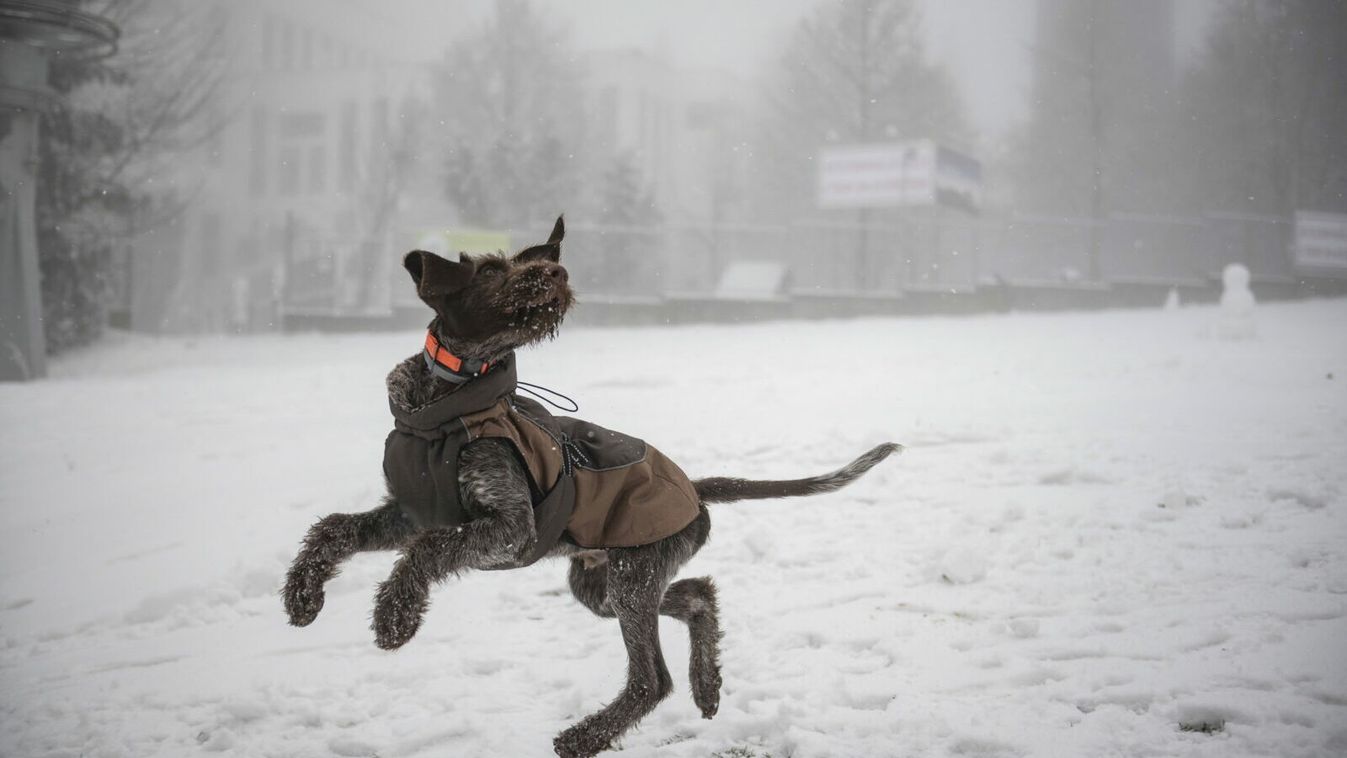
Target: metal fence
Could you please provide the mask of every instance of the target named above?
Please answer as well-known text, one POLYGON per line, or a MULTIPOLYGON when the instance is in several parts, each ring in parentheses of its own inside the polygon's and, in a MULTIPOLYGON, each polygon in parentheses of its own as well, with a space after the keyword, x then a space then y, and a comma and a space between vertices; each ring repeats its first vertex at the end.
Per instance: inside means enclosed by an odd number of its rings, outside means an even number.
MULTIPOLYGON (((863 225, 812 220, 783 225, 738 224, 629 227, 568 224, 565 260, 573 282, 586 300, 638 304, 671 298, 689 301, 712 299, 727 270, 736 262, 772 262, 785 274, 772 282, 778 296, 812 296, 837 300, 887 298, 920 293, 969 293, 985 288, 1087 289, 1098 284, 1207 287, 1227 263, 1245 263, 1257 283, 1291 283, 1297 274, 1290 251, 1293 224, 1287 218, 1226 213, 1191 218, 1117 214, 1102 220, 1019 215, 922 217, 863 225), (1091 249, 1098 244, 1099 281, 1092 280, 1091 249)), ((192 249, 180 227, 141 239, 135 252, 119 257, 115 316, 132 328, 151 331, 267 331, 293 316, 378 319, 419 305, 398 262, 410 243, 393 233, 386 244, 357 244, 318 228, 288 222, 239 239, 234 252, 183 254, 192 249)), ((511 230, 510 240, 519 244, 546 238, 551 225, 511 230)))
MULTIPOLYGON (((619 295, 655 295, 713 291, 728 265, 736 261, 771 261, 787 266, 793 290, 829 293, 895 293, 907 291, 967 291, 990 284, 1080 285, 1091 281, 1091 250, 1097 243, 1100 280, 1107 283, 1192 284, 1209 282, 1229 262, 1248 265, 1256 281, 1290 280, 1295 275, 1289 251, 1291 225, 1288 219, 1242 214, 1212 214, 1190 218, 1116 213, 1102 220, 1019 215, 926 219, 863 225, 812 221, 781 225, 614 227, 574 224, 568 227, 566 259, 576 284, 585 292, 619 295)), ((546 228, 521 232, 521 239, 546 234, 546 228)))

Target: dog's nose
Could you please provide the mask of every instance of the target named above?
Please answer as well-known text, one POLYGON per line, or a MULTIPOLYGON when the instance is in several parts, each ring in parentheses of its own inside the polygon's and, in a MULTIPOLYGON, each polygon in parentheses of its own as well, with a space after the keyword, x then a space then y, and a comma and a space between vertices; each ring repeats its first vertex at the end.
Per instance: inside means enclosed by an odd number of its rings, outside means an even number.
POLYGON ((566 283, 568 280, 568 273, 564 267, 556 264, 550 264, 546 269, 546 275, 558 283, 566 283))

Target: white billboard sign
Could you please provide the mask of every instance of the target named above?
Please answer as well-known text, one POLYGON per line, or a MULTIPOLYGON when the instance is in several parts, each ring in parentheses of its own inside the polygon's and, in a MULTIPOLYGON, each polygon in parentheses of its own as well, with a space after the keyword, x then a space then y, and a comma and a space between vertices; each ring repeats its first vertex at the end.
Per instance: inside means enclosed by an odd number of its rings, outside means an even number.
POLYGON ((827 146, 820 153, 818 203, 821 208, 875 208, 943 204, 975 209, 981 200, 981 167, 977 161, 941 146, 930 140, 827 146))
POLYGON ((1347 215, 1330 213, 1297 211, 1295 215, 1294 232, 1294 261, 1297 268, 1308 272, 1331 273, 1347 276, 1347 215))
POLYGON ((902 205, 934 203, 934 170, 935 158, 933 144, 926 141, 828 146, 823 149, 820 158, 819 206, 823 208, 893 207, 902 205))

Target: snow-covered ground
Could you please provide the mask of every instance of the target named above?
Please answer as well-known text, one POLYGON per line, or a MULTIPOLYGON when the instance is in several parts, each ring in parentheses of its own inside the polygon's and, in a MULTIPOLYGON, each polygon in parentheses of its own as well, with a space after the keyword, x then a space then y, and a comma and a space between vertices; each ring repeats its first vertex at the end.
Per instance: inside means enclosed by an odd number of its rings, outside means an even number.
MULTIPOLYGON (((1215 309, 566 331, 557 342, 521 354, 521 377, 577 397, 587 418, 650 439, 694 476, 784 477, 828 470, 883 439, 909 446, 852 488, 826 498, 713 506, 713 538, 684 574, 715 576, 722 592, 725 686, 720 715, 702 721, 686 690, 686 629, 671 619, 662 628, 676 693, 621 742, 622 756, 1345 756, 1347 744, 1347 301, 1259 305, 1255 340, 1217 339, 1215 309)), ((382 383, 387 368, 420 346, 414 334, 156 340, 120 335, 102 347, 59 361, 49 382, 0 386, 0 756, 189 756, 212 751, 241 756, 548 756, 554 734, 616 694, 626 665, 618 628, 570 600, 561 563, 464 577, 439 588, 421 634, 395 654, 376 649, 368 625, 373 590, 395 556, 361 555, 329 588, 327 607, 311 628, 288 627, 275 590, 305 528, 322 514, 373 508, 381 492, 380 458, 389 420, 382 383)))

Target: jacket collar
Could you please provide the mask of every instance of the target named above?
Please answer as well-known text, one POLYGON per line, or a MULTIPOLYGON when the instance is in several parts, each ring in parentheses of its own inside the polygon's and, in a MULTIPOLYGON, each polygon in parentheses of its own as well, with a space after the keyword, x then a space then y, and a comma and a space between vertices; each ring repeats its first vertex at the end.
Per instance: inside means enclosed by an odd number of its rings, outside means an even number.
POLYGON ((456 388, 442 397, 416 409, 408 409, 400 406, 390 398, 390 409, 395 419, 410 428, 421 430, 434 430, 462 416, 485 410, 516 390, 517 378, 514 355, 510 353, 502 359, 490 363, 490 371, 482 371, 458 384, 456 388))

